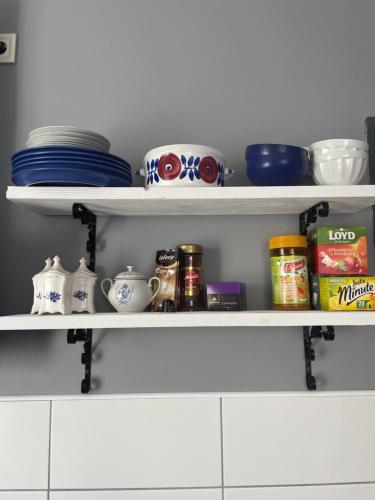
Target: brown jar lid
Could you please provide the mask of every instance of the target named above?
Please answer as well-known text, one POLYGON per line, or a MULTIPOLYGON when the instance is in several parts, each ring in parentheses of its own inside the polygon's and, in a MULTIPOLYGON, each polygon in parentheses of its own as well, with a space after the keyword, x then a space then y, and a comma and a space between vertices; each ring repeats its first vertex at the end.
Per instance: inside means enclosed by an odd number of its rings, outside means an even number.
POLYGON ((195 244, 183 244, 178 246, 178 250, 179 250, 184 253, 202 254, 203 252, 203 248, 201 245, 195 244))

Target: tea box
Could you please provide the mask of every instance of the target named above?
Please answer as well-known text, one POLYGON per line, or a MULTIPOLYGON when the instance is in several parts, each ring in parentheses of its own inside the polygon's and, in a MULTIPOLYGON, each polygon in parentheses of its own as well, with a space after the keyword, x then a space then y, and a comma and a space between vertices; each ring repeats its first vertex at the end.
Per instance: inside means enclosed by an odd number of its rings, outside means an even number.
POLYGON ((328 227, 318 227, 313 229, 309 235, 309 261, 310 269, 313 274, 328 275, 366 275, 368 271, 367 240, 367 232, 366 227, 362 226, 338 227, 330 226, 328 227))
POLYGON ((375 276, 323 276, 313 275, 311 278, 311 299, 313 308, 326 311, 354 311, 375 310, 375 276))
POLYGON ((206 300, 207 310, 212 311, 238 311, 246 309, 245 285, 239 282, 212 282, 206 284, 206 300))

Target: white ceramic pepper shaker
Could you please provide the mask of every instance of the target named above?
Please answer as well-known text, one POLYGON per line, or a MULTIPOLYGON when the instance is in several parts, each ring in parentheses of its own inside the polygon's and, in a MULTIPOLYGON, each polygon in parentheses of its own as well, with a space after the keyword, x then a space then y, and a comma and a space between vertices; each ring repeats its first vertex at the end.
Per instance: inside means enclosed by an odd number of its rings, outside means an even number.
POLYGON ((51 269, 53 262, 49 256, 45 261, 45 267, 38 274, 34 275, 32 279, 33 285, 34 290, 33 303, 31 311, 31 314, 35 314, 38 313, 41 305, 43 290, 42 275, 51 269))
POLYGON ((84 312, 95 313, 94 296, 94 289, 97 279, 96 274, 87 268, 87 262, 85 258, 81 258, 79 267, 72 275, 71 305, 72 312, 84 312))
POLYGON ((69 314, 71 311, 70 297, 71 293, 72 275, 62 267, 60 256, 55 256, 53 260, 53 265, 50 269, 43 273, 41 277, 42 289, 42 296, 41 305, 38 312, 39 314, 48 313, 53 314, 57 313, 64 314, 69 314))

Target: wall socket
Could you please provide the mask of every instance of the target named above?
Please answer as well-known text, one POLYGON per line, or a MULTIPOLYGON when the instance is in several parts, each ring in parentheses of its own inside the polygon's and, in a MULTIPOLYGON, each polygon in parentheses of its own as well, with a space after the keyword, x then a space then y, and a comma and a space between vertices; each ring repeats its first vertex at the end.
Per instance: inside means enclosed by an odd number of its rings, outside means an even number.
POLYGON ((13 33, 3 34, 0 33, 0 63, 14 63, 16 54, 16 34, 13 33))

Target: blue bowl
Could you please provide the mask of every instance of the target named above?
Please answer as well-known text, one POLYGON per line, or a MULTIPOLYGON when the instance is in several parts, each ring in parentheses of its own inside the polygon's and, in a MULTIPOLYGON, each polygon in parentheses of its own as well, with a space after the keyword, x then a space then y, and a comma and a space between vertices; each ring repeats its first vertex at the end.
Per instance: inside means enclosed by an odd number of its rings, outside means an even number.
POLYGON ((265 186, 297 185, 301 183, 309 170, 309 161, 307 151, 303 154, 274 154, 250 156, 247 162, 247 176, 254 185, 265 186))
POLYGON ((286 154, 284 153, 293 154, 300 154, 304 155, 308 152, 303 148, 297 146, 280 144, 255 144, 247 146, 245 155, 247 162, 251 156, 265 155, 286 154))

